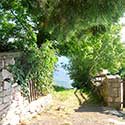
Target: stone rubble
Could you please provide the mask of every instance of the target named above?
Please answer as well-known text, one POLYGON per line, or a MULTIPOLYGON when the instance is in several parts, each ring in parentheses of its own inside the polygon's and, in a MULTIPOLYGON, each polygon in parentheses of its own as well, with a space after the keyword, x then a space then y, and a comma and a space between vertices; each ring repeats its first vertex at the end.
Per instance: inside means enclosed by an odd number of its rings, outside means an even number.
POLYGON ((52 97, 49 93, 47 96, 41 97, 34 101, 33 101, 30 103, 26 100, 23 99, 22 101, 22 96, 19 97, 18 95, 18 100, 13 100, 12 104, 10 105, 9 109, 5 118, 2 119, 4 120, 2 120, 0 125, 17 125, 22 121, 26 121, 24 120, 30 119, 34 116, 41 112, 42 112, 45 107, 45 106, 49 105, 52 101, 52 97))

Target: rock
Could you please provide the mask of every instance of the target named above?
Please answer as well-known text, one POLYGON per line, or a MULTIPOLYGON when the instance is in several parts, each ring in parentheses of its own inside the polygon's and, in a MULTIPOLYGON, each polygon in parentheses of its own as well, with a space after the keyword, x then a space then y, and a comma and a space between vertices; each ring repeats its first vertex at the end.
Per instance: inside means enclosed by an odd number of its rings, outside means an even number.
POLYGON ((58 106, 56 110, 58 111, 62 111, 60 110, 64 111, 65 109, 65 107, 63 106, 58 106))
POLYGON ((15 113, 10 113, 3 121, 3 125, 18 125, 20 120, 20 117, 19 116, 14 114, 15 113))
POLYGON ((19 124, 20 118, 18 115, 15 115, 14 118, 11 119, 10 122, 11 125, 15 125, 19 124))
POLYGON ((48 105, 51 101, 52 103, 52 97, 50 95, 43 97, 39 98, 39 99, 34 101, 30 103, 28 103, 28 101, 23 98, 19 92, 20 91, 14 91, 17 93, 14 93, 14 95, 15 97, 11 99, 13 99, 12 103, 9 108, 9 110, 6 116, 2 121, 2 125, 15 125, 19 124, 20 121, 25 121, 30 119, 42 111, 43 111, 44 107, 48 105))
POLYGON ((32 101, 34 102, 31 102, 29 106, 29 110, 31 113, 35 113, 36 111, 37 106, 37 102, 36 101, 32 101))
POLYGON ((11 74, 8 70, 4 69, 2 71, 2 75, 3 79, 9 78, 12 82, 13 81, 13 77, 12 72, 11 74))

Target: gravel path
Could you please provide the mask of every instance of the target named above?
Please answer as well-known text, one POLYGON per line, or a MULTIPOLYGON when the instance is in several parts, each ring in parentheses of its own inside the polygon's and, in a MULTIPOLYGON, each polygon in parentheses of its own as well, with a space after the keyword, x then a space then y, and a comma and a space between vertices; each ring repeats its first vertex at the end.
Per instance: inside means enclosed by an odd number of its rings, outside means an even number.
POLYGON ((109 108, 98 106, 87 105, 79 106, 78 102, 75 96, 72 94, 69 99, 68 97, 65 101, 59 100, 56 98, 54 98, 54 100, 51 106, 45 109, 45 111, 39 114, 32 119, 33 120, 27 121, 29 120, 22 122, 22 124, 20 125, 125 125, 125 120, 121 117, 116 116, 117 114, 118 113, 114 110, 112 110, 109 108), (112 115, 113 113, 111 112, 115 112, 114 115, 112 115))

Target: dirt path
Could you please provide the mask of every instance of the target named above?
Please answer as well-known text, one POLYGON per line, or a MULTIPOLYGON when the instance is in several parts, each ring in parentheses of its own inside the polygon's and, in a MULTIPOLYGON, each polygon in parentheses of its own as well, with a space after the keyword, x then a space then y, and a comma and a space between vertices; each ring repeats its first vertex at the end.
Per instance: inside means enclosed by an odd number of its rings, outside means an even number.
POLYGON ((78 102, 76 98, 73 93, 72 91, 67 97, 66 99, 60 99, 60 96, 58 99, 58 96, 54 97, 54 100, 51 106, 45 109, 46 110, 35 117, 30 121, 27 121, 27 123, 21 125, 125 125, 125 120, 123 120, 123 118, 118 117, 109 113, 110 109, 105 107, 88 105, 79 106, 78 102), (110 114, 107 114, 108 113, 110 114))

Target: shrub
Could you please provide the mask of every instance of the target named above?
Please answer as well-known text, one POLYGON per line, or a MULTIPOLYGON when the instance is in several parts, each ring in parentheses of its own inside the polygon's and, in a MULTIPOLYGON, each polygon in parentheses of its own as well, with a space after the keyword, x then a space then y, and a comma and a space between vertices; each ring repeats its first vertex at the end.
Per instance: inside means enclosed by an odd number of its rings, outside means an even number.
POLYGON ((49 93, 50 89, 52 88, 53 78, 53 73, 55 64, 57 60, 55 53, 55 50, 54 50, 50 41, 46 41, 48 42, 44 43, 40 49, 36 48, 33 47, 28 49, 28 50, 23 52, 21 56, 16 61, 16 65, 12 66, 12 68, 11 69, 15 77, 15 79, 21 86, 25 96, 28 96, 29 94, 29 90, 28 83, 31 81, 34 85, 37 90, 38 91, 44 95, 44 94, 49 93))

